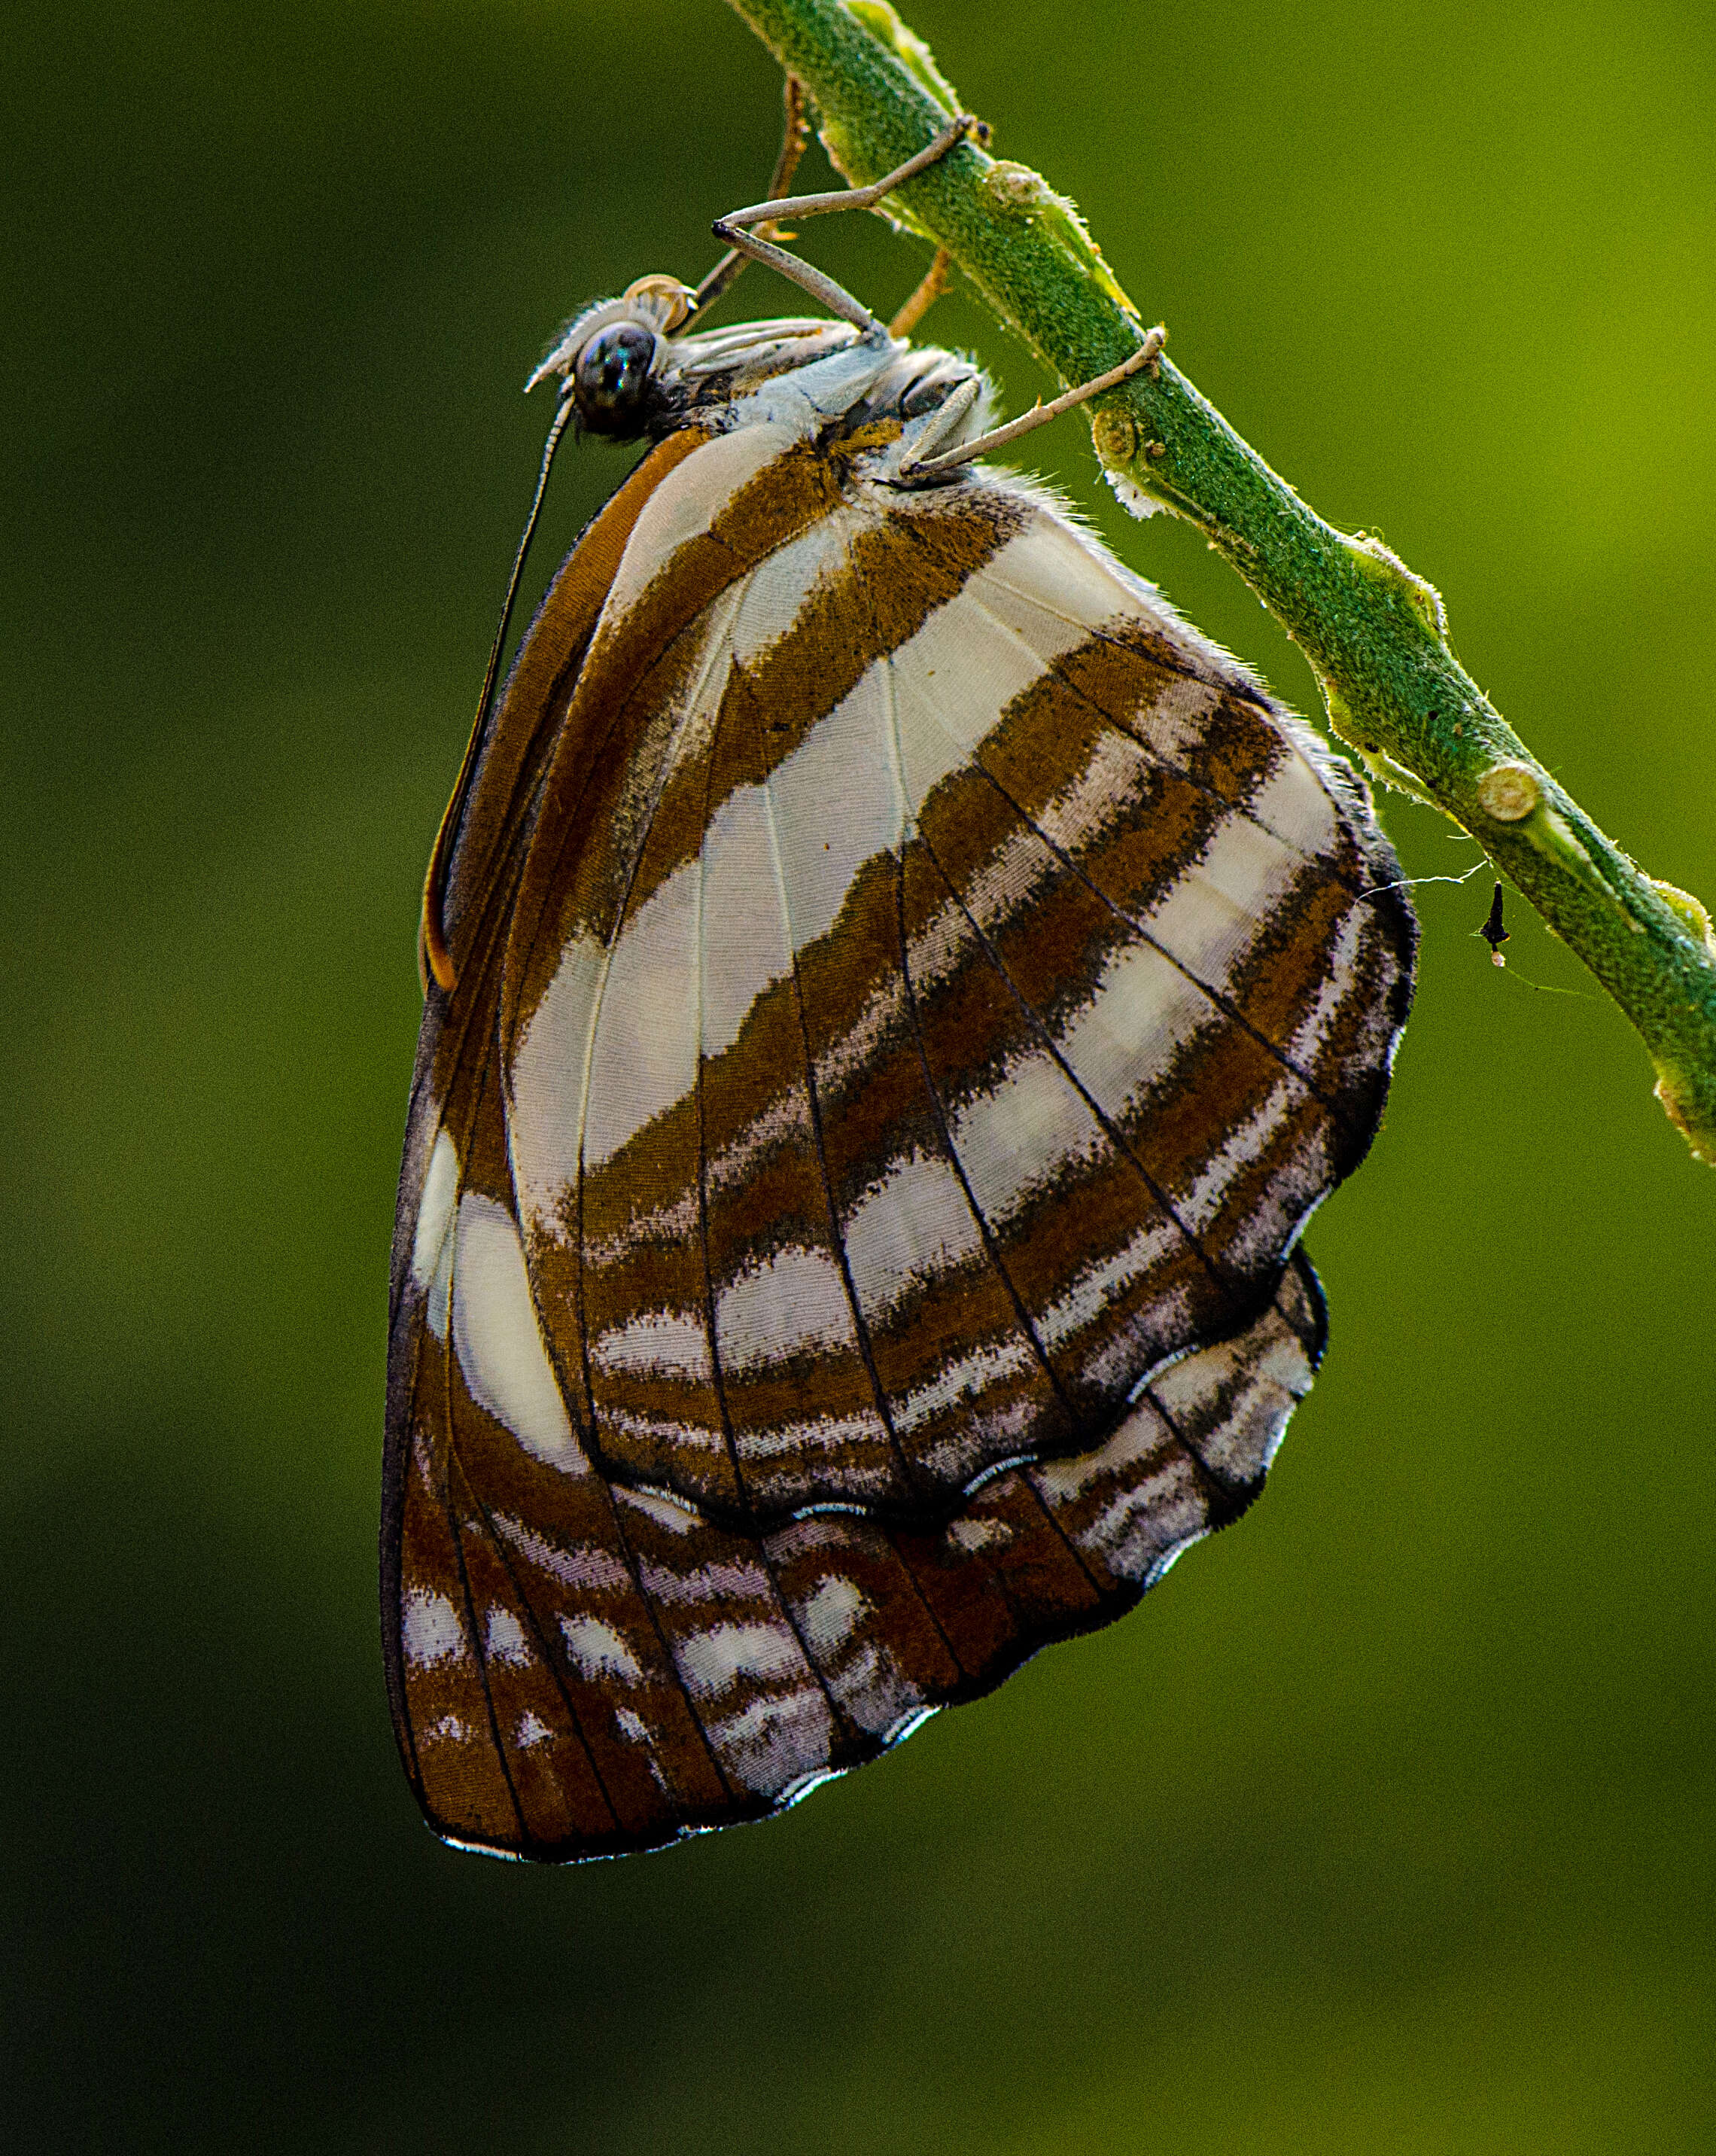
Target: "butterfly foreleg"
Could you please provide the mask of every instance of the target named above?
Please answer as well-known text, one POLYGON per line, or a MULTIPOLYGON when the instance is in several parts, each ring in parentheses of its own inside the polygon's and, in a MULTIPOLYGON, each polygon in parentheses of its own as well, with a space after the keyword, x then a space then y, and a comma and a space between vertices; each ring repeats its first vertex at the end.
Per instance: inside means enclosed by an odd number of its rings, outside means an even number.
POLYGON ((714 223, 714 234, 742 255, 772 266, 834 314, 863 332, 880 326, 870 311, 826 274, 750 230, 786 218, 801 218, 846 210, 872 208, 896 188, 936 162, 982 125, 969 115, 961 115, 948 123, 929 145, 893 172, 868 186, 796 198, 771 198, 730 213, 714 223))

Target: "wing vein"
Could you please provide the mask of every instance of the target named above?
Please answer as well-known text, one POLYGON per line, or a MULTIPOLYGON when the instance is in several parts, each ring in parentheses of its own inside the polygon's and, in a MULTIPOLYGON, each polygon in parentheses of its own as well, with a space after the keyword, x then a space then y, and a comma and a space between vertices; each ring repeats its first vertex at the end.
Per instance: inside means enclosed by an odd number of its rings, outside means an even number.
MULTIPOLYGON (((1333 865, 1264 820, 1246 804, 1232 802, 1210 783, 1169 757, 1121 712, 1110 711, 1068 677, 1060 660, 1044 660, 1032 650, 1032 656, 1074 697, 1123 732, 1151 762, 1273 838, 1324 879, 1357 896, 1361 889, 1333 865)), ((1331 791, 1324 776, 1280 724, 1278 716, 1253 687, 1238 681, 1216 681, 1205 673, 1152 652, 1150 663, 1178 679, 1241 697, 1278 732, 1288 751, 1304 768, 1345 824, 1343 804, 1331 791)), ((991 570, 984 572, 996 585, 1082 631, 1087 639, 1123 650, 1130 650, 1116 636, 1048 603, 1038 594, 991 570)), ((1032 648, 976 593, 966 590, 960 596, 1023 649, 1032 648)))
MULTIPOLYGON (((592 1445, 599 1441, 585 1303, 584 1148, 589 1106, 589 1081, 602 1000, 611 973, 613 954, 671 768, 671 758, 666 758, 627 871, 625 886, 604 950, 602 966, 587 1033, 579 1104, 576 1224, 579 1348, 587 1398, 591 1403, 592 1445)), ((735 1800, 735 1791, 679 1668, 652 1599, 643 1584, 641 1570, 611 1494, 607 1502, 616 1545, 631 1577, 634 1594, 656 1635, 667 1667, 728 1799, 735 1800)), ((730 627, 736 596, 724 622, 713 633, 710 650, 688 711, 694 710, 730 627)))
POLYGON ((454 1516, 452 1500, 454 1467, 467 1491, 470 1488, 469 1477, 457 1456, 452 1437, 452 1418, 449 1414, 447 1496, 443 1505, 458 1573, 474 1655, 483 1694, 496 1758, 517 1820, 521 1841, 527 1845, 534 1839, 525 1820, 494 1702, 485 1651, 469 1577, 460 1524, 454 1516))
MULTIPOLYGON (((1142 921, 1120 906, 1086 875, 1075 860, 1043 830, 999 778, 971 752, 965 752, 967 767, 983 777, 1068 874, 1078 882, 1110 916, 1164 959, 1287 1074, 1297 1080, 1337 1122, 1346 1127, 1350 1117, 1285 1051, 1256 1027, 1225 992, 1213 987, 1152 934, 1142 921)), ((960 899, 960 903, 981 938, 982 932, 960 899)), ((960 747, 945 724, 942 730, 960 747)))
POLYGON ((1198 1236, 1185 1225, 1165 1193, 1137 1156, 1129 1141, 1079 1078, 1062 1052, 1048 1027, 1012 979, 992 941, 978 921, 920 829, 919 840, 995 970, 1058 1069, 1080 1097, 1117 1150, 1130 1163, 1155 1200, 1206 1270, 1213 1283, 1227 1294, 1233 1286, 1209 1255, 1198 1236))

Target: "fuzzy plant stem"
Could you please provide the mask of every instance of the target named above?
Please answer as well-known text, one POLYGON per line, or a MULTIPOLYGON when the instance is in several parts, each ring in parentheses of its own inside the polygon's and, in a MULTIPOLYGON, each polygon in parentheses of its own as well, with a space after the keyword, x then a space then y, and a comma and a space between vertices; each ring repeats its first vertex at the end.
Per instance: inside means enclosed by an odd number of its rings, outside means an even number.
MULTIPOLYGON (((1642 873, 1539 764, 1453 657, 1439 595, 1375 538, 1343 535, 1308 507, 1165 357, 1089 407, 1098 456, 1120 485, 1196 523, 1263 600, 1311 660, 1335 730, 1380 778, 1438 808, 1466 829, 1615 998, 1642 1038, 1656 1066, 1657 1096, 1698 1158, 1716 1165, 1716 935, 1698 901, 1642 873)), ((889 198, 890 213, 949 252, 994 311, 1068 385, 1087 381, 1123 361, 1142 341, 1145 325, 1070 204, 1035 172, 967 141, 889 198)), ((884 0, 730 0, 736 11, 809 94, 836 168, 853 185, 874 181, 926 146, 960 105, 928 51, 884 0)))

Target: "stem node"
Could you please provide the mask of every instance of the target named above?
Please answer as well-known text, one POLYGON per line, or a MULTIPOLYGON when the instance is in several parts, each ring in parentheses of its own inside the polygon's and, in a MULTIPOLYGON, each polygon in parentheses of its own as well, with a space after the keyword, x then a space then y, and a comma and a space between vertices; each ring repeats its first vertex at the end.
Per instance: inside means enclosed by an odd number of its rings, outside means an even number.
POLYGON ((1538 807, 1541 796, 1536 775, 1529 765, 1515 760, 1495 763, 1481 776, 1477 787, 1478 801, 1486 814, 1499 823, 1518 823, 1530 815, 1538 807))

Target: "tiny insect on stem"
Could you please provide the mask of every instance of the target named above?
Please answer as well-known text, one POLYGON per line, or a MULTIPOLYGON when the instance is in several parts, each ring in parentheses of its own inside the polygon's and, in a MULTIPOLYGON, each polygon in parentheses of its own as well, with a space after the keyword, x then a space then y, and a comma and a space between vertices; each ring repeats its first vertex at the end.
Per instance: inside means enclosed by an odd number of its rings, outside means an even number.
POLYGON ((1503 886, 1498 880, 1495 885, 1489 913, 1483 925, 1475 932, 1489 944, 1493 964, 1503 968, 1506 963, 1500 947, 1512 939, 1503 923, 1503 886))

